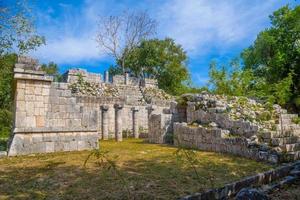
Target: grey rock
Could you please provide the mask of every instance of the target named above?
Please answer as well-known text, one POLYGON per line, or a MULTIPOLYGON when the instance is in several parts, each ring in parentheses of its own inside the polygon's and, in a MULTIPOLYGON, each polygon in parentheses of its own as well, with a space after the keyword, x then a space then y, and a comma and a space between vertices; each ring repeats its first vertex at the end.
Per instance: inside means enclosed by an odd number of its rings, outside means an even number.
POLYGON ((260 191, 256 189, 250 188, 251 189, 247 188, 242 189, 236 196, 235 199, 238 200, 268 200, 269 198, 268 199, 267 195, 260 191))
POLYGON ((214 123, 216 122, 212 122, 208 124, 208 126, 214 128, 218 127, 218 124, 214 123))
POLYGON ((291 171, 290 170, 290 175, 293 176, 300 177, 300 170, 295 169, 291 171))

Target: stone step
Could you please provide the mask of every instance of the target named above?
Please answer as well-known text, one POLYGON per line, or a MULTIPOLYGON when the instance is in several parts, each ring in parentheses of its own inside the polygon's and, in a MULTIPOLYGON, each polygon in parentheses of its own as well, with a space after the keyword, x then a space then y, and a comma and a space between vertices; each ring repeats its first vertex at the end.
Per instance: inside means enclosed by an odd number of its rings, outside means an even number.
POLYGON ((299 114, 281 114, 281 118, 284 119, 292 119, 299 116, 297 115, 299 114))
POLYGON ((275 138, 271 138, 271 143, 274 147, 275 146, 290 144, 294 144, 300 142, 300 138, 299 137, 291 136, 293 137, 289 137, 275 138))
POLYGON ((283 125, 279 124, 276 124, 276 130, 280 130, 279 131, 283 129, 284 130, 293 130, 300 129, 299 125, 295 124, 281 124, 283 125))
POLYGON ((296 143, 292 144, 288 144, 282 145, 279 147, 283 150, 281 151, 289 152, 293 152, 300 151, 300 143, 296 143))

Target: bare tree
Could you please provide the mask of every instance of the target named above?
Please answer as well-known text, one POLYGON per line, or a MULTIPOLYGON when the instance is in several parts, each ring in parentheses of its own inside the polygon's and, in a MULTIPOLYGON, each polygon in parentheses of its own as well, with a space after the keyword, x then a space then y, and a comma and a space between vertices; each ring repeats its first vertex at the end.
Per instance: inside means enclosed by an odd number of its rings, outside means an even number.
POLYGON ((156 28, 157 24, 155 20, 151 19, 147 12, 143 11, 144 12, 124 12, 118 16, 114 16, 104 17, 100 18, 99 27, 96 40, 100 48, 102 48, 109 55, 114 57, 121 68, 125 73, 125 61, 127 56, 132 49, 139 45, 142 40, 152 37, 156 34, 156 28))

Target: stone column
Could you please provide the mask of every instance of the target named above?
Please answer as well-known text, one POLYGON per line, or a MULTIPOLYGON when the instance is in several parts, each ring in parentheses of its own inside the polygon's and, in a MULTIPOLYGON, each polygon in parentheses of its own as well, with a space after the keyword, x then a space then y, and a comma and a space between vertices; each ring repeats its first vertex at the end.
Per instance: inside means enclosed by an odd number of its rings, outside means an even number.
POLYGON ((125 72, 125 85, 128 85, 129 83, 129 73, 127 72, 125 72))
POLYGON ((132 107, 132 121, 133 123, 132 128, 133 134, 135 138, 139 138, 139 130, 138 117, 138 113, 139 109, 136 107, 132 107))
POLYGON ((148 114, 147 116, 148 120, 147 118, 148 129, 149 131, 149 122, 151 113, 155 110, 154 109, 153 105, 150 105, 146 107, 147 111, 148 111, 147 114, 148 114))
POLYGON ((107 105, 103 105, 102 107, 101 105, 102 115, 102 139, 104 140, 108 140, 108 125, 109 127, 108 118, 108 112, 109 106, 107 105))
POLYGON ((109 71, 107 69, 105 72, 105 83, 109 83, 109 71))
POLYGON ((122 141, 122 111, 123 105, 119 104, 115 104, 114 106, 115 110, 115 140, 118 141, 122 141))
POLYGON ((151 114, 153 110, 154 112, 154 107, 151 105, 147 106, 146 108, 148 112, 148 120, 151 114))

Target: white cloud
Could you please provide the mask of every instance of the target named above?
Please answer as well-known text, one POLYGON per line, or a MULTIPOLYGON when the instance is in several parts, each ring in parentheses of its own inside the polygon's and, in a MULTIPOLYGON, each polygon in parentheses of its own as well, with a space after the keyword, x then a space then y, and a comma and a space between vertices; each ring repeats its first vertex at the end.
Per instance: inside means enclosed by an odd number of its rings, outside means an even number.
POLYGON ((157 15, 158 18, 161 23, 160 30, 162 36, 166 35, 176 39, 178 43, 182 44, 185 49, 192 54, 207 53, 208 49, 215 48, 220 49, 239 44, 244 42, 248 44, 254 39, 256 35, 265 25, 268 21, 268 17, 276 7, 283 6, 283 2, 272 0, 263 1, 259 0, 253 1, 239 1, 229 0, 225 1, 217 0, 212 1, 202 0, 175 0, 173 1, 169 1, 163 5, 157 15))
POLYGON ((37 57, 42 61, 53 61, 60 64, 63 63, 78 63, 83 61, 99 59, 105 56, 99 52, 101 51, 96 47, 96 43, 92 38, 86 37, 78 37, 76 38, 69 37, 63 38, 58 40, 48 41, 48 44, 42 47, 40 47, 38 51, 32 54, 37 57))
POLYGON ((99 49, 95 40, 97 25, 97 21, 98 13, 102 8, 100 4, 90 3, 90 1, 86 1, 80 9, 69 4, 58 4, 62 10, 58 17, 53 14, 53 8, 48 8, 51 12, 45 13, 41 11, 37 12, 38 19, 38 31, 46 37, 46 45, 39 47, 37 51, 32 53, 32 56, 39 58, 43 62, 53 61, 59 64, 73 64, 87 62, 106 58, 104 52, 99 49))
POLYGON ((268 22, 268 15, 281 6, 286 2, 282 0, 267 0, 263 1, 259 0, 250 1, 244 0, 216 0, 212 1, 204 0, 174 0, 166 1, 162 4, 145 1, 133 5, 133 1, 101 1, 85 0, 81 7, 76 7, 70 4, 59 4, 59 11, 55 10, 50 5, 46 12, 41 11, 37 12, 38 24, 38 29, 40 33, 46 36, 47 41, 47 45, 40 48, 32 54, 44 62, 53 61, 59 64, 76 63, 94 60, 107 59, 104 53, 97 48, 96 43, 94 39, 97 31, 97 20, 99 15, 104 15, 122 12, 125 8, 140 9, 147 9, 154 18, 159 22, 158 35, 162 38, 168 36, 173 38, 187 50, 189 55, 194 58, 200 55, 205 56, 213 51, 222 52, 228 52, 231 47, 239 46, 246 47, 254 40, 257 33, 265 27, 268 22))

